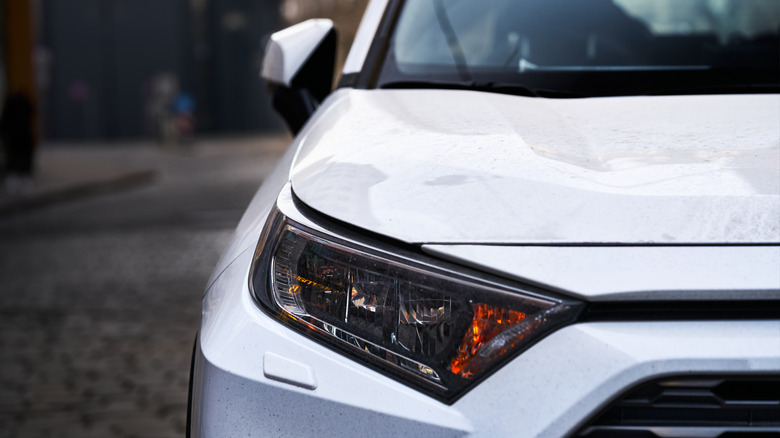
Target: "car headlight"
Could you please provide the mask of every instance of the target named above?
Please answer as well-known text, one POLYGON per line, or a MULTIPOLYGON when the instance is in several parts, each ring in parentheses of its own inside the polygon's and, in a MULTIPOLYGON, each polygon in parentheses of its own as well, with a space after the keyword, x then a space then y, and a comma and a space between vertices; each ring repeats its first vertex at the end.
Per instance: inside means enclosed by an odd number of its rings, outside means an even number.
POLYGON ((359 244, 309 229, 275 212, 269 222, 257 250, 250 281, 255 298, 283 323, 319 341, 444 401, 451 402, 467 389, 546 333, 575 320, 582 307, 581 303, 541 294, 527 287, 515 287, 480 274, 469 275, 461 268, 422 261, 423 256, 413 258, 372 246, 359 244))

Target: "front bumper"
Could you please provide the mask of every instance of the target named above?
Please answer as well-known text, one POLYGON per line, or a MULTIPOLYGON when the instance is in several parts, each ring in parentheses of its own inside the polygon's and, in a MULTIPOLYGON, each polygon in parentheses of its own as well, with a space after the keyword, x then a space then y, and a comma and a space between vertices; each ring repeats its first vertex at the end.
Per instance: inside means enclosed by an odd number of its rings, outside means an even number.
POLYGON ((204 318, 197 346, 193 379, 192 436, 342 436, 542 436, 561 437, 574 432, 587 420, 620 393, 642 381, 666 375, 728 374, 751 375, 780 373, 780 321, 630 322, 581 323, 563 328, 541 340, 451 405, 443 404, 343 356, 282 325, 259 309, 252 299, 247 284, 253 253, 248 248, 214 282, 204 298, 204 318))

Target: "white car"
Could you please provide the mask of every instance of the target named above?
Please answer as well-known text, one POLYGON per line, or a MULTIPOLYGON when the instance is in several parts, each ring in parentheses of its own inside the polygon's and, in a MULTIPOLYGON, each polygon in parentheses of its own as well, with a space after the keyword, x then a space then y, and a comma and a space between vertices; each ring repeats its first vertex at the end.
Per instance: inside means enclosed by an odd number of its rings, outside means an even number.
POLYGON ((330 20, 311 20, 273 34, 261 74, 274 89, 274 104, 297 136, 255 196, 207 286, 193 363, 189 433, 193 437, 331 436, 336 437, 538 436, 723 438, 780 436, 780 3, 776 0, 371 0, 335 91, 331 91, 336 35, 330 20))

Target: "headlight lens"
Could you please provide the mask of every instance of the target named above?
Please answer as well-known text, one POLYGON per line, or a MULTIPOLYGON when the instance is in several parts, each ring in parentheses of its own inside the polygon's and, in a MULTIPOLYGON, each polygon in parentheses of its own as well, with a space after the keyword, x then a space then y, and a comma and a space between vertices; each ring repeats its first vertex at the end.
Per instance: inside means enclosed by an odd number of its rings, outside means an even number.
POLYGON ((426 264, 370 247, 346 242, 333 236, 326 236, 289 221, 279 214, 274 220, 265 245, 258 251, 251 281, 256 298, 285 323, 444 401, 451 401, 514 354, 528 346, 541 335, 575 319, 581 307, 579 303, 541 295, 444 268, 439 264, 426 264))

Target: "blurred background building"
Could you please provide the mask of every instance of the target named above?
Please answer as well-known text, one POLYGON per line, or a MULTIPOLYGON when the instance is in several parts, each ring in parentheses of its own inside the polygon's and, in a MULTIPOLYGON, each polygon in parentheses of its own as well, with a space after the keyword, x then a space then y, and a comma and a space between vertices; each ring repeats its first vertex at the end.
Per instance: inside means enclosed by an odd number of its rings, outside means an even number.
MULTIPOLYGON (((339 67, 344 59, 368 0, 0 0, 0 99, 12 89, 25 90, 37 104, 38 126, 44 140, 101 140, 162 137, 173 112, 185 114, 195 133, 221 133, 282 131, 283 125, 270 107, 264 86, 258 75, 266 41, 271 32, 308 18, 327 17, 334 19, 339 30, 339 67)), ((665 19, 655 21, 673 27, 686 26, 694 33, 700 23, 680 23, 676 13, 691 8, 726 8, 730 3, 724 0, 614 0, 632 9, 648 10, 665 19)), ((777 0, 756 0, 754 15, 740 19, 758 21, 776 12, 777 0)))
POLYGON ((40 132, 45 140, 96 140, 158 137, 164 134, 166 117, 175 112, 190 112, 197 133, 233 133, 283 130, 283 126, 269 105, 264 86, 258 75, 268 35, 278 29, 311 17, 332 17, 339 24, 342 61, 368 0, 4 0, 0 0, 0 23, 2 30, 0 76, 0 97, 14 87, 26 89, 37 103, 40 132))

